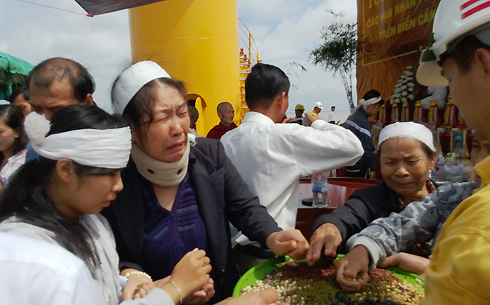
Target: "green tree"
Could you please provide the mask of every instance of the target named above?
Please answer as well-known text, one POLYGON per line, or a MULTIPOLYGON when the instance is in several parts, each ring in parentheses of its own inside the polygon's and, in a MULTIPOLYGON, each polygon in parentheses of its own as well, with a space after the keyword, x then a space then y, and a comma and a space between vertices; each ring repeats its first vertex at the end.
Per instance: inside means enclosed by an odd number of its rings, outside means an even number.
POLYGON ((354 109, 352 79, 353 70, 356 63, 357 55, 359 48, 358 36, 356 23, 351 24, 340 22, 336 22, 321 30, 323 43, 310 52, 310 59, 315 65, 319 65, 328 71, 332 71, 334 75, 340 76, 345 90, 350 108, 354 109))

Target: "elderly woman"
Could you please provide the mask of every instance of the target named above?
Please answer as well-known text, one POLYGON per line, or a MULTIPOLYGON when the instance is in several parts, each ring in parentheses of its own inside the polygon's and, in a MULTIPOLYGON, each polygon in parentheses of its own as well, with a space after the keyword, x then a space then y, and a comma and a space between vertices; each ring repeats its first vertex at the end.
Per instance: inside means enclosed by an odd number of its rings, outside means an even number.
MULTIPOLYGON (((411 272, 424 276, 425 270, 430 261, 426 258, 399 251, 409 251, 415 244, 437 239, 441 233, 443 224, 456 207, 464 200, 472 195, 473 191, 479 187, 481 178, 475 175, 475 181, 469 182, 458 182, 445 185, 428 195, 421 201, 413 202, 400 213, 392 213, 389 217, 376 219, 365 229, 351 237, 347 242, 347 246, 351 251, 337 262, 337 281, 344 290, 357 291, 367 283, 364 275, 367 270, 379 266, 383 268, 394 265, 411 272), (356 282, 348 279, 349 278, 357 278, 356 282)), ((474 165, 486 158, 490 153, 490 143, 474 135, 470 158, 472 164, 474 165)))
POLYGON ((338 208, 331 213, 320 216, 314 224, 310 248, 307 255, 307 259, 310 264, 319 259, 323 247, 325 256, 336 256, 339 245, 344 246, 348 238, 364 229, 369 223, 378 218, 387 216, 393 212, 397 213, 402 211, 408 204, 414 201, 421 201, 425 196, 433 191, 435 187, 429 179, 429 171, 434 168, 436 152, 433 143, 432 132, 422 125, 411 122, 396 123, 386 126, 381 132, 379 138, 379 155, 381 171, 384 181, 378 185, 365 188, 354 192, 344 206, 338 208))
MULTIPOLYGON (((425 269, 430 261, 426 258, 399 251, 409 251, 415 244, 437 239, 441 233, 443 225, 456 207, 467 198, 471 196, 474 190, 478 188, 481 180, 480 176, 475 176, 475 181, 453 183, 442 186, 427 196, 421 201, 413 202, 400 213, 393 213, 385 218, 380 218, 372 222, 369 226, 347 240, 347 246, 351 251, 337 262, 337 280, 343 289, 351 291, 358 291, 366 282, 363 276, 365 272, 378 266, 383 268, 394 265, 408 271, 424 276, 425 269), (354 282, 350 278, 358 278, 354 282)), ((472 164, 475 165, 487 157, 490 153, 490 143, 474 135, 470 158, 472 164)))
POLYGON ((149 273, 155 280, 169 276, 174 266, 186 252, 195 248, 204 249, 211 259, 212 270, 210 274, 214 282, 214 290, 211 282, 203 288, 202 299, 193 302, 205 302, 215 293, 212 303, 230 295, 239 276, 236 266, 232 260, 229 221, 250 238, 279 255, 287 254, 295 258, 304 258, 309 245, 298 230, 282 231, 248 188, 226 155, 220 141, 200 137, 190 142, 188 135, 190 124, 183 83, 172 78, 155 62, 142 61, 123 71, 113 85, 112 100, 115 111, 129 121, 132 130, 133 144, 130 161, 122 176, 125 187, 116 200, 104 213, 113 229, 121 262, 121 275, 134 269, 149 273))

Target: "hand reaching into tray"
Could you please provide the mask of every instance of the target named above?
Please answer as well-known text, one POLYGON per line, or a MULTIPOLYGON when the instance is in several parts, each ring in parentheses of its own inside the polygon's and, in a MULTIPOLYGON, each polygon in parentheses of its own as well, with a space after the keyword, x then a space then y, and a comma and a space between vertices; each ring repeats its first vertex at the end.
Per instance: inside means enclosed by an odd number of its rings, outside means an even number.
POLYGON ((342 241, 342 237, 338 229, 334 224, 326 223, 316 229, 313 235, 310 240, 310 248, 307 254, 307 260, 309 265, 312 266, 321 256, 321 252, 324 247, 324 255, 336 258, 337 254, 336 250, 342 241))

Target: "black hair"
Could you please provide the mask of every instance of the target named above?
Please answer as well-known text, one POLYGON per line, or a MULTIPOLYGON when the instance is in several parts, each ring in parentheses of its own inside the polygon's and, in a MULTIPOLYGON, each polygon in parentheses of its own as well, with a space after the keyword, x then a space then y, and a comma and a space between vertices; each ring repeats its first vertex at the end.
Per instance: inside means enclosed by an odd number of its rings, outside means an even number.
POLYGON ((470 35, 463 38, 454 48, 451 53, 448 54, 446 58, 450 57, 454 59, 459 69, 463 73, 467 73, 474 59, 476 51, 481 48, 483 48, 490 51, 490 46, 486 45, 480 41, 477 37, 470 35))
MULTIPOLYGON (((46 229, 54 233, 54 239, 63 247, 83 260, 95 279, 95 271, 100 262, 99 257, 88 230, 77 220, 71 218, 59 211, 52 200, 50 194, 54 180, 54 173, 57 162, 41 156, 25 164, 12 175, 10 181, 0 196, 0 221, 15 215, 20 221, 46 229)), ((51 121, 51 127, 48 135, 81 129, 106 129, 117 128, 127 126, 121 118, 110 115, 103 110, 95 106, 80 103, 65 107, 54 114, 51 121)), ((117 170, 85 166, 74 162, 76 172, 80 176, 108 174, 117 170)))
MULTIPOLYGON (((371 90, 364 94, 363 98, 364 100, 368 100, 375 97, 379 97, 381 96, 380 92, 374 89, 371 89, 371 90)), ((380 102, 376 102, 382 104, 384 103, 383 100, 378 101, 380 102)))
MULTIPOLYGON (((19 134, 15 139, 13 150, 13 155, 14 155, 25 149, 28 143, 28 139, 24 131, 24 117, 22 112, 20 108, 13 104, 6 105, 0 105, 0 118, 3 118, 5 124, 19 134)), ((0 152, 0 163, 4 160, 4 156, 3 152, 0 152)))
POLYGON ((95 83, 93 78, 87 70, 86 68, 76 61, 65 58, 58 57, 45 60, 37 65, 33 69, 29 74, 27 80, 27 86, 30 91, 33 86, 48 89, 56 81, 66 79, 70 84, 72 89, 73 97, 80 103, 84 102, 88 94, 93 94, 95 90, 95 83))
MULTIPOLYGON (((146 138, 146 134, 150 125, 153 120, 153 111, 156 102, 155 91, 160 84, 174 88, 181 94, 184 100, 186 100, 186 93, 184 85, 180 80, 169 78, 159 78, 151 81, 144 85, 130 100, 122 114, 123 118, 128 121, 133 131, 135 131, 139 138, 142 139, 146 138)), ((115 103, 114 93, 116 85, 119 80, 119 76, 113 83, 111 94, 111 99, 114 106, 115 103)))
POLYGON ((16 98, 21 94, 22 94, 25 101, 29 100, 29 94, 28 89, 26 85, 22 85, 12 92, 9 98, 10 103, 13 103, 16 98))
MULTIPOLYGON (((434 158, 435 156, 435 152, 428 146, 424 143, 420 141, 419 142, 424 152, 428 158, 430 160, 434 158)), ((381 156, 381 148, 382 148, 384 143, 381 143, 378 148, 377 154, 380 159, 381 156)))
POLYGON ((251 71, 247 77, 245 83, 245 98, 247 105, 251 110, 259 108, 268 109, 274 101, 277 96, 283 92, 288 94, 290 86, 289 80, 285 73, 279 68, 275 66, 261 63, 258 63, 252 67, 251 71))
MULTIPOLYGON (((379 97, 382 95, 376 90, 373 89, 364 94, 363 98, 364 100, 368 100, 375 97, 379 97)), ((384 104, 384 102, 382 98, 381 100, 371 105, 380 105, 380 106, 384 104)), ((367 107, 367 105, 362 107, 367 107)))

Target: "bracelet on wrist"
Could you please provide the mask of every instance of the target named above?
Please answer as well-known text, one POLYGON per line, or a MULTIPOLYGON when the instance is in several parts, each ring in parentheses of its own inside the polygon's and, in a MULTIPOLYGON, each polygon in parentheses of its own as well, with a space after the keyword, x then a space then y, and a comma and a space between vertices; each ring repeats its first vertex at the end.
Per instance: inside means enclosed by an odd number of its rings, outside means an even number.
POLYGON ((178 293, 179 297, 179 304, 183 304, 182 294, 181 293, 181 289, 171 280, 169 280, 169 282, 175 289, 178 293))
POLYGON ((133 275, 139 275, 144 276, 150 279, 151 280, 152 280, 151 276, 148 274, 144 272, 136 270, 135 270, 128 272, 123 276, 129 279, 130 276, 133 275))

